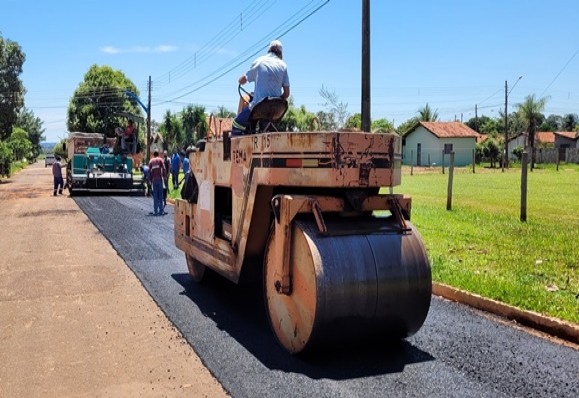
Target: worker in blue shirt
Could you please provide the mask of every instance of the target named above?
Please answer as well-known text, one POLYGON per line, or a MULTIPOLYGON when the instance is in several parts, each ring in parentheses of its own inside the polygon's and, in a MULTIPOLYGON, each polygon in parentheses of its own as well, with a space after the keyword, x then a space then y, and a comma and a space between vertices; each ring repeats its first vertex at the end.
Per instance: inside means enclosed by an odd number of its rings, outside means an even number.
POLYGON ((178 151, 174 150, 173 153, 171 160, 171 173, 172 179, 173 189, 176 190, 179 188, 179 178, 178 180, 180 170, 182 165, 181 158, 177 152, 178 151))

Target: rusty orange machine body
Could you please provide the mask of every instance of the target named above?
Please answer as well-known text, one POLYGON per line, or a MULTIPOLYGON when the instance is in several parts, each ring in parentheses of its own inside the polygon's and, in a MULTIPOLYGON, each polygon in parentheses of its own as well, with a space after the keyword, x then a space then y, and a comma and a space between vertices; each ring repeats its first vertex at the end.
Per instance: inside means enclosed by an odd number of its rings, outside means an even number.
POLYGON ((401 139, 398 135, 355 132, 269 132, 236 137, 211 137, 197 150, 189 154, 191 173, 186 190, 188 198, 176 200, 175 209, 175 241, 178 248, 184 251, 190 273, 195 281, 201 281, 207 267, 236 283, 247 269, 262 267, 267 312, 276 338, 289 352, 296 353, 317 345, 372 335, 401 338, 414 334, 422 325, 430 307, 431 285, 430 265, 420 236, 410 222, 411 198, 397 194, 381 194, 379 189, 397 186, 401 180, 401 139))

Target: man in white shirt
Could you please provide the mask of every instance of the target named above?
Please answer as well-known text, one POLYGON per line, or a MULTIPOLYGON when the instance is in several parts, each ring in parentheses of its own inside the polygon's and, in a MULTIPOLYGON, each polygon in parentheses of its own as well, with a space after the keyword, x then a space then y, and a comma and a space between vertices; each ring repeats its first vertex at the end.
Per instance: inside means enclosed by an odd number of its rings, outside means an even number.
POLYGON ((252 107, 266 97, 280 97, 287 99, 290 94, 289 78, 287 70, 287 66, 283 60, 283 53, 282 42, 275 40, 270 43, 267 54, 256 59, 252 64, 248 72, 247 72, 239 78, 239 84, 243 85, 250 81, 255 83, 253 98, 247 107, 243 108, 237 117, 233 121, 232 135, 240 135, 245 134, 248 124, 249 117, 252 107))

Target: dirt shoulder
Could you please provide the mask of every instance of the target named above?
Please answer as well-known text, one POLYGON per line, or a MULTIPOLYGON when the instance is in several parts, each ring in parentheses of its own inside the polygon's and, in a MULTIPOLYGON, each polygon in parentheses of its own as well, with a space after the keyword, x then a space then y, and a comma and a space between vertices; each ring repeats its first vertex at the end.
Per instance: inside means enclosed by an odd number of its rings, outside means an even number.
POLYGON ((52 172, 41 163, 36 163, 11 178, 0 181, 0 313, 0 397, 134 396, 151 397, 169 396, 222 397, 227 395, 221 386, 203 365, 196 354, 156 305, 124 262, 68 195, 52 197, 52 172))

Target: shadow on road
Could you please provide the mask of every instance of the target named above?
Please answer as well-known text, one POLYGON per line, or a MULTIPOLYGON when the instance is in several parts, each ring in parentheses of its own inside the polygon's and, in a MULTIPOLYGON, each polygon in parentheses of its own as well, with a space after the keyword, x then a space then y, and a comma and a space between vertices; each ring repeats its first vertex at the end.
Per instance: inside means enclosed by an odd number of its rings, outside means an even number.
POLYGON ((212 319, 218 327, 236 340, 258 359, 262 364, 270 369, 303 374, 313 379, 325 378, 338 380, 401 372, 406 365, 434 360, 433 356, 421 350, 404 340, 388 343, 377 341, 361 341, 320 349, 294 356, 287 353, 277 342, 269 326, 261 287, 254 284, 236 285, 212 272, 208 272, 201 284, 194 283, 189 274, 183 273, 172 274, 173 279, 185 289, 182 293, 194 302, 206 316, 212 319))

